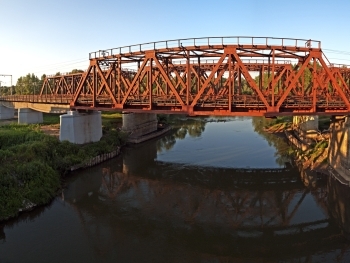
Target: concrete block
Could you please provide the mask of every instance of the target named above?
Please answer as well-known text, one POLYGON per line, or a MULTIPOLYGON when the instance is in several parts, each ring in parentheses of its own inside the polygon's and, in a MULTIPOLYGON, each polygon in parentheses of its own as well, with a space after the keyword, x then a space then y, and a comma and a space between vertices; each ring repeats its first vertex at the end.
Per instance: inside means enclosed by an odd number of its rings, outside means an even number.
POLYGON ((349 134, 350 118, 346 117, 345 119, 336 119, 332 120, 331 125, 331 133, 329 141, 328 161, 330 165, 338 174, 342 179, 344 181, 350 182, 350 153, 349 149, 350 145, 349 134))
POLYGON ((43 121, 43 113, 38 111, 33 110, 28 108, 20 108, 18 111, 18 123, 21 124, 29 124, 42 123, 43 121))
POLYGON ((149 133, 156 131, 158 122, 157 119, 157 115, 153 113, 129 113, 123 115, 123 123, 122 130, 129 132, 131 137, 135 137, 142 136, 149 133))
POLYGON ((318 117, 317 115, 315 116, 293 116, 293 124, 299 127, 299 129, 305 132, 313 131, 317 131, 318 129, 318 117))
POLYGON ((60 116, 60 141, 66 140, 73 143, 78 144, 82 144, 92 142, 96 142, 100 140, 102 136, 102 120, 100 111, 94 111, 87 113, 80 113, 76 111, 69 111, 65 114, 60 116))
POLYGON ((9 108, 4 106, 0 106, 0 118, 1 120, 10 119, 14 118, 15 110, 14 108, 9 108))

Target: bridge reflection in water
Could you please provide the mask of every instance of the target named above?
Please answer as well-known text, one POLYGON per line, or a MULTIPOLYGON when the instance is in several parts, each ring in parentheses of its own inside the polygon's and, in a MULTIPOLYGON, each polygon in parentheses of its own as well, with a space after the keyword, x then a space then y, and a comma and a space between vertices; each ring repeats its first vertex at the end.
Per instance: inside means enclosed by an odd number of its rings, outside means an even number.
POLYGON ((105 168, 92 168, 89 174, 72 182, 63 197, 78 213, 88 239, 93 240, 96 251, 108 254, 117 249, 119 254, 132 253, 135 260, 152 261, 167 260, 173 257, 175 261, 188 262, 199 257, 206 260, 216 259, 218 263, 233 259, 256 259, 300 260, 307 262, 317 262, 318 257, 325 259, 329 257, 336 258, 338 262, 345 262, 349 256, 349 247, 338 225, 345 231, 349 231, 345 225, 349 221, 350 205, 338 194, 350 189, 341 190, 342 185, 335 185, 331 178, 328 182, 323 177, 301 173, 293 167, 281 169, 231 169, 207 167, 196 167, 155 161, 157 150, 154 143, 145 143, 135 149, 131 147, 124 149, 123 156, 113 161, 106 163, 105 168), (334 209, 329 217, 327 202, 334 209), (133 243, 136 251, 129 251, 133 243), (302 183, 311 181, 307 187, 302 183))

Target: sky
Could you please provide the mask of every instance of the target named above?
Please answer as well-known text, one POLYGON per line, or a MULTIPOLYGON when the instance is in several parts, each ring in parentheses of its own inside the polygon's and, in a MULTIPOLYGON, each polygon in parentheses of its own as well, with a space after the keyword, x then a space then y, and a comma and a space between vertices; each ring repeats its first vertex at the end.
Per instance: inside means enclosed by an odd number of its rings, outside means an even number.
MULTIPOLYGON (((39 77, 43 74, 67 73, 73 69, 87 69, 89 62, 89 52, 148 42, 183 38, 235 36, 278 37, 320 40, 324 52, 331 63, 350 64, 350 36, 349 32, 350 18, 350 0, 295 0, 291 1, 263 0, 145 0, 102 0, 96 1, 80 0, 0 0, 0 74, 12 75, 12 81, 14 86, 18 78, 32 72, 39 77)), ((1 86, 10 86, 10 77, 0 76, 1 86)))

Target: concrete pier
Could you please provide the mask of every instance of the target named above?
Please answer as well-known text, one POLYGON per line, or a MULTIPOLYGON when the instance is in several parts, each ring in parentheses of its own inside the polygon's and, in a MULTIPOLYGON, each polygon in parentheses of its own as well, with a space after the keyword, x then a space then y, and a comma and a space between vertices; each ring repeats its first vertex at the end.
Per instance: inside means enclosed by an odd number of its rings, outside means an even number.
POLYGON ((28 108, 20 108, 18 111, 18 123, 21 124, 31 124, 42 123, 43 121, 43 113, 38 111, 33 110, 28 108))
POLYGON ((341 117, 333 117, 331 123, 330 129, 331 131, 329 143, 329 151, 328 160, 331 167, 331 172, 337 179, 343 183, 348 184, 350 183, 350 155, 349 146, 350 120, 350 116, 345 116, 341 117))
POLYGON ((92 142, 96 142, 100 140, 102 136, 102 120, 100 111, 93 111, 86 113, 80 113, 76 111, 69 111, 65 114, 60 116, 60 133, 59 137, 60 141, 66 140, 72 143, 78 144, 82 144, 92 142))
POLYGON ((0 120, 3 120, 10 119, 14 118, 15 110, 13 108, 9 108, 2 105, 0 105, 0 120))
POLYGON ((313 132, 318 130, 318 117, 317 115, 315 116, 293 116, 293 125, 298 127, 301 130, 307 133, 313 132))
POLYGON ((122 130, 129 133, 131 138, 135 138, 140 137, 153 132, 157 131, 157 126, 158 122, 157 119, 157 115, 152 113, 126 113, 128 114, 123 114, 123 123, 122 130))
POLYGON ((317 137, 318 133, 319 124, 318 120, 318 116, 293 116, 293 128, 296 134, 303 143, 307 144, 311 143, 312 139, 314 139, 317 137))

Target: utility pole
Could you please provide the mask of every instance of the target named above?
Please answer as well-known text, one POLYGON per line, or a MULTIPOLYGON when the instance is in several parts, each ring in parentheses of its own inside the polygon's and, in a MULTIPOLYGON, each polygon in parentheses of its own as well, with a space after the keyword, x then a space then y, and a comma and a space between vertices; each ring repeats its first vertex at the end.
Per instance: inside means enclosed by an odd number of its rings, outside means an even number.
POLYGON ((12 96, 12 75, 6 74, 0 74, 0 76, 8 77, 9 76, 11 80, 10 82, 11 84, 10 85, 10 89, 11 93, 10 93, 12 96))

